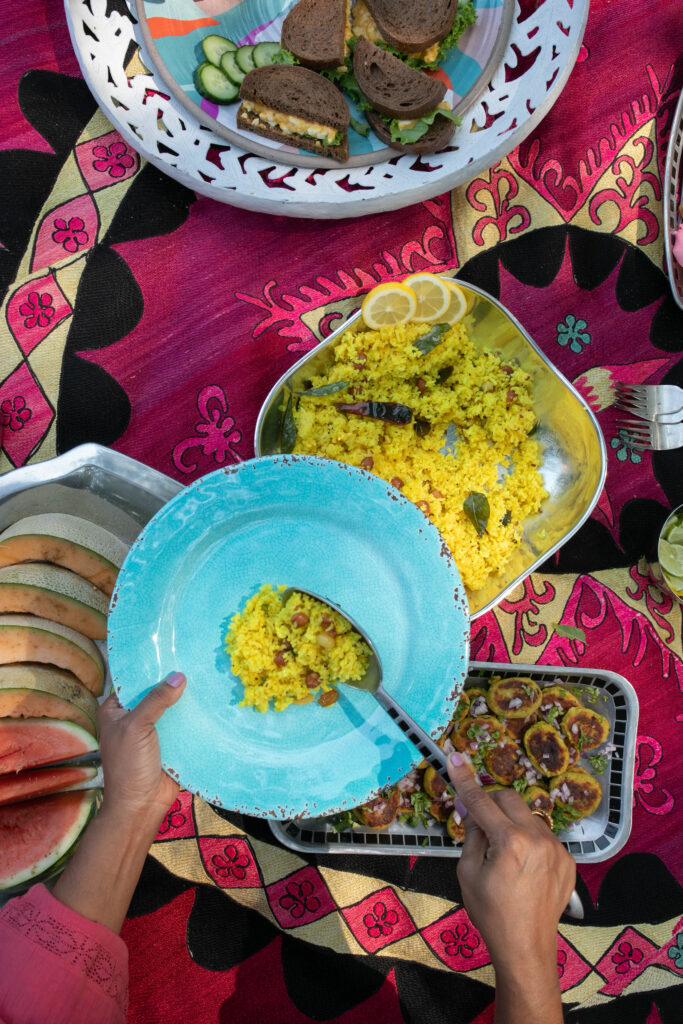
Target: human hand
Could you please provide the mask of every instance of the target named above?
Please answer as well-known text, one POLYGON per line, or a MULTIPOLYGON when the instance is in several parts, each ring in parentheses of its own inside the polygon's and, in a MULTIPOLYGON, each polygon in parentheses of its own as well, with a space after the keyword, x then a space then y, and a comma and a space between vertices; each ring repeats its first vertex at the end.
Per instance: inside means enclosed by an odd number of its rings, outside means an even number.
POLYGON ((101 705, 99 713, 100 743, 105 785, 104 800, 102 813, 119 813, 124 818, 142 815, 153 825, 160 824, 179 791, 178 784, 161 769, 159 741, 155 725, 165 710, 177 701, 185 690, 186 678, 180 673, 174 672, 150 691, 132 711, 122 708, 113 694, 101 705))
POLYGON ((484 939, 497 972, 518 974, 527 968, 550 970, 556 986, 557 925, 575 884, 575 865, 573 859, 539 816, 534 814, 515 790, 484 791, 478 783, 468 762, 456 752, 449 759, 449 774, 465 813, 466 836, 457 872, 464 903, 470 917, 484 939))

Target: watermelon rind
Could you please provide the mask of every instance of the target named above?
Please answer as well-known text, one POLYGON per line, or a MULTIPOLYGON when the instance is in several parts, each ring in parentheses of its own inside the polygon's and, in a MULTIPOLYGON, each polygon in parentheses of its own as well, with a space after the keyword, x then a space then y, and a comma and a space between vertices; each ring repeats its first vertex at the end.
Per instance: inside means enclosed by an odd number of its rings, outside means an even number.
MULTIPOLYGON (((101 790, 82 790, 81 804, 75 821, 47 853, 37 859, 30 865, 14 873, 0 878, 0 891, 7 895, 12 891, 39 882, 43 882, 52 877, 62 868, 72 854, 79 839, 90 820, 97 810, 101 790)), ((59 800, 65 794, 56 794, 38 800, 26 802, 34 806, 35 812, 39 813, 41 802, 59 800)), ((3 812, 16 811, 22 804, 12 804, 2 809, 3 812)), ((0 851, 0 864, 2 860, 2 851, 0 851)))
POLYGON ((98 703, 94 696, 72 673, 46 664, 18 662, 0 666, 0 717, 20 718, 35 717, 56 718, 74 722, 86 728, 93 736, 97 736, 97 723, 98 703))

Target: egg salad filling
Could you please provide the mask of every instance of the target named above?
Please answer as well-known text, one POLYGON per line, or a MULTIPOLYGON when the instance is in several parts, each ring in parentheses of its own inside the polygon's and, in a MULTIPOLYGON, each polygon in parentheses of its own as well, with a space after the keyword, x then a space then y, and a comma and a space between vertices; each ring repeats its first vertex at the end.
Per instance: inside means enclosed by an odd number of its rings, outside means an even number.
MULTIPOLYGON (((353 22, 352 26, 353 34, 357 37, 364 37, 375 44, 385 42, 371 14, 363 0, 357 0, 353 10, 353 22)), ((437 61, 439 50, 439 41, 423 51, 409 54, 413 58, 421 60, 429 64, 437 61)))
POLYGON ((286 134, 304 136, 318 140, 328 145, 337 145, 341 143, 343 135, 337 128, 320 123, 311 121, 270 108, 256 101, 244 100, 240 113, 248 117, 252 124, 265 124, 275 128, 286 134))

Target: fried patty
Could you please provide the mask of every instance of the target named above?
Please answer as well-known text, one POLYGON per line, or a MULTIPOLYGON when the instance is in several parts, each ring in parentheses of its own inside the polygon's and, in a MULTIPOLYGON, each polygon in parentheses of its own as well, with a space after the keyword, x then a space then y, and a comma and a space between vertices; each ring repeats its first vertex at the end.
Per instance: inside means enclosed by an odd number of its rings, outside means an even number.
POLYGON ((483 762, 487 771, 494 780, 505 786, 511 786, 514 781, 521 778, 525 775, 525 769, 521 762, 523 755, 523 750, 512 738, 504 738, 485 752, 483 756, 483 762))
POLYGON ((575 767, 551 779, 551 792, 555 794, 556 804, 565 807, 570 807, 577 818, 583 818, 593 813, 601 803, 602 795, 602 789, 599 781, 582 768, 575 767), (568 801, 562 798, 562 789, 566 783, 570 795, 568 801))
POLYGON ((569 751, 567 745, 552 724, 541 721, 529 727, 524 736, 524 744, 530 761, 535 769, 543 775, 549 777, 565 771, 569 765, 569 751))
POLYGON ((606 717, 588 708, 581 706, 568 710, 562 719, 561 726, 563 732, 570 743, 582 751, 594 748, 606 741, 609 735, 609 723, 606 717))
POLYGON ((537 684, 529 677, 513 677, 505 679, 494 679, 489 689, 487 699, 490 709, 499 716, 509 718, 524 718, 537 711, 541 703, 541 691, 537 684))

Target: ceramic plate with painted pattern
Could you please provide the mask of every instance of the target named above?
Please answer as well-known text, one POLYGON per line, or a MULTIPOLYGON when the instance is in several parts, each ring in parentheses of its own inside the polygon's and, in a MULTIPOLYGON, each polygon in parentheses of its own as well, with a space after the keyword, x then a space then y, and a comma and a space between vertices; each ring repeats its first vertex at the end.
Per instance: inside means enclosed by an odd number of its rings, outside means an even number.
POLYGON ((384 481, 359 469, 316 457, 280 455, 257 459, 207 475, 182 491, 155 515, 133 546, 120 573, 109 619, 109 662, 114 686, 123 704, 133 707, 156 682, 174 669, 185 672, 189 682, 181 700, 165 713, 158 726, 164 767, 186 788, 212 803, 255 816, 278 818, 326 815, 355 807, 381 788, 400 779, 421 757, 370 695, 342 685, 338 701, 329 708, 311 704, 263 713, 239 706, 243 689, 232 673, 223 642, 230 617, 265 583, 298 586, 322 595, 343 608, 370 636, 383 663, 384 685, 414 719, 435 736, 446 726, 468 666, 469 612, 459 573, 438 531, 420 510, 384 481))

